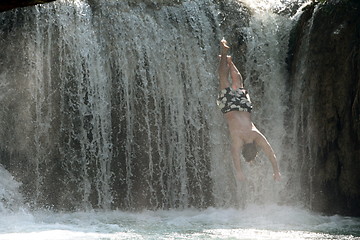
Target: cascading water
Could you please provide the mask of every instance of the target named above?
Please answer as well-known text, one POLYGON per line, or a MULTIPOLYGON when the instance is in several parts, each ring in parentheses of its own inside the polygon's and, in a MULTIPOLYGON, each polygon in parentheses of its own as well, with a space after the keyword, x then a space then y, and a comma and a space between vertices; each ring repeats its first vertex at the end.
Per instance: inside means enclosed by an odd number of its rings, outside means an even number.
MULTIPOLYGON (((2 130, 2 151, 9 156, 8 167, 18 174, 22 182, 27 182, 25 192, 33 205, 53 205, 57 208, 101 208, 108 209, 112 206, 126 209, 148 207, 152 208, 185 207, 229 206, 268 199, 274 203, 282 185, 274 187, 270 180, 271 176, 270 164, 265 160, 251 166, 244 165, 249 175, 249 183, 235 188, 227 129, 223 118, 215 105, 217 86, 217 65, 218 41, 225 33, 221 33, 217 17, 219 10, 211 1, 197 2, 186 1, 182 3, 160 7, 153 3, 107 2, 62 1, 57 3, 24 10, 16 10, 4 15, 3 37, 2 44, 8 48, 3 53, 7 61, 2 62, 4 91, 2 117, 6 126, 15 126, 2 130), (13 69, 17 71, 5 71, 10 61, 14 62, 13 69), (19 155, 23 158, 24 166, 18 169, 19 155), (23 45, 22 51, 16 55, 17 45, 23 45)), ((251 6, 255 11, 249 26, 242 29, 247 39, 248 50, 246 72, 255 105, 255 119, 268 136, 282 163, 283 115, 282 101, 284 74, 282 63, 285 55, 285 50, 279 53, 268 51, 272 49, 285 49, 287 38, 278 26, 288 19, 274 14, 265 14, 270 19, 264 19, 259 7, 251 6), (263 27, 277 21, 283 21, 270 27, 263 27)))
POLYGON ((97 206, 108 207, 111 201, 110 192, 110 163, 111 159, 110 126, 109 84, 105 75, 95 34, 90 23, 90 16, 82 2, 70 2, 62 5, 60 11, 58 5, 48 8, 34 8, 13 13, 19 18, 5 19, 10 16, 3 16, 3 33, 2 44, 7 48, 3 55, 6 60, 2 62, 2 83, 8 87, 4 91, 3 99, 2 120, 8 128, 2 129, 2 150, 10 158, 3 160, 8 162, 13 171, 30 178, 25 190, 35 204, 46 204, 48 200, 56 198, 66 204, 72 203, 71 198, 81 201, 82 206, 88 206, 91 198, 96 198, 97 206), (23 166, 19 166, 19 154, 23 159, 23 166), (18 55, 18 44, 23 47, 18 55), (10 62, 14 62, 11 69, 7 67, 10 62), (51 10, 59 14, 50 14, 51 10))
POLYGON ((1 81, 3 85, 2 106, 2 120, 7 128, 1 129, 2 149, 7 167, 18 174, 21 181, 26 183, 26 195, 34 205, 53 205, 58 208, 108 208, 112 206, 124 208, 161 208, 194 206, 203 207, 211 205, 213 199, 210 172, 211 164, 214 160, 210 152, 220 152, 223 145, 216 144, 210 137, 219 134, 218 126, 223 121, 215 106, 216 88, 216 70, 219 33, 217 29, 216 10, 211 1, 199 2, 185 2, 180 6, 165 6, 158 9, 150 4, 115 1, 104 4, 94 1, 61 1, 61 2, 24 10, 18 10, 3 14, 2 43, 6 48, 3 54, 1 81), (17 166, 21 155, 24 167, 17 166), (17 45, 24 46, 18 55, 17 45), (10 61, 14 63, 9 70, 10 61))
MULTIPOLYGON (((217 73, 219 40, 229 32, 222 30, 220 15, 224 2, 210 1, 98 1, 62 0, 49 4, 0 14, 0 45, 4 47, 0 55, 0 123, 4 127, 0 127, 0 162, 22 185, 11 180, 11 192, 18 195, 18 188, 35 211, 9 213, 0 218, 0 239, 36 238, 43 239, 56 236, 60 239, 148 239, 241 238, 252 239, 327 238, 341 239, 356 233, 357 221, 314 215, 302 209, 274 206, 276 202, 292 200, 297 197, 297 189, 292 180, 297 173, 291 166, 291 149, 285 151, 284 115, 286 110, 285 65, 286 46, 291 23, 288 17, 276 14, 261 1, 246 1, 252 14, 249 24, 241 23, 239 28, 247 45, 246 60, 241 67, 255 107, 254 122, 266 135, 277 154, 284 179, 283 183, 273 184, 270 164, 262 154, 254 165, 243 164, 249 180, 246 185, 237 183, 234 179, 227 128, 222 115, 215 105, 218 84, 217 73), (162 210, 131 213, 109 210, 113 208, 125 210, 178 208, 178 210, 162 210), (57 209, 75 210, 71 213, 55 213, 44 209, 53 207, 57 209), (204 208, 208 210, 181 209, 189 207, 204 208), (239 211, 232 208, 241 205, 245 208, 239 211), (94 209, 108 210, 100 212, 90 211, 94 209)), ((277 7, 274 11, 283 13, 286 8, 284 2, 267 1, 277 7)), ((12 179, 11 175, 1 173, 1 179, 12 179)), ((238 14, 245 14, 240 8, 238 14)))
MULTIPOLYGON (((293 109, 289 110, 294 115, 293 119, 295 120, 291 125, 290 123, 288 129, 290 135, 298 135, 297 139, 293 139, 293 145, 294 149, 292 151, 299 155, 298 159, 304 159, 303 162, 298 162, 295 166, 301 173, 308 172, 305 177, 300 175, 294 176, 293 181, 300 183, 301 181, 305 182, 309 182, 309 188, 307 192, 303 192, 303 196, 300 195, 301 199, 310 202, 306 203, 311 206, 311 202, 313 197, 311 196, 312 190, 312 178, 315 173, 313 167, 316 164, 313 162, 310 167, 307 159, 312 159, 314 162, 317 159, 312 152, 311 149, 315 144, 311 139, 311 134, 314 130, 310 124, 308 124, 309 120, 310 119, 306 119, 306 116, 313 116, 313 109, 309 106, 313 106, 314 99, 308 98, 299 103, 297 107, 293 106, 293 109), (301 146, 300 151, 295 149, 297 145, 301 146), (296 130, 300 127, 300 131, 296 130)), ((298 78, 303 78, 302 77, 307 70, 305 66, 308 57, 309 56, 305 55, 300 63, 297 67, 297 71, 294 75, 298 78)), ((304 89, 304 85, 309 84, 305 81, 302 81, 299 79, 299 81, 295 81, 296 86, 292 86, 294 98, 300 99, 300 89, 304 89)), ((303 52, 307 53, 306 49, 308 49, 310 45, 310 35, 307 35, 305 39, 303 39, 301 47, 303 48, 303 52)), ((315 14, 311 19, 308 27, 310 32, 312 30, 314 18, 315 14)), ((314 13, 319 8, 316 5, 314 13)))
POLYGON ((289 96, 286 88, 288 76, 286 61, 290 31, 294 24, 296 8, 307 1, 250 1, 244 0, 243 2, 250 7, 252 13, 249 23, 249 27, 244 28, 246 45, 247 46, 245 68, 245 86, 249 89, 254 107, 252 117, 255 123, 268 139, 274 150, 277 156, 283 177, 282 183, 274 183, 268 179, 272 172, 270 165, 266 157, 262 154, 257 157, 255 166, 245 164, 246 170, 250 176, 249 180, 243 188, 239 190, 242 197, 246 196, 246 202, 267 202, 292 201, 298 198, 300 189, 299 182, 296 180, 302 172, 296 170, 295 163, 297 158, 295 152, 289 145, 289 138, 294 140, 294 135, 290 135, 286 130, 288 124, 285 119, 288 107, 288 100, 289 96), (291 190, 287 187, 291 186, 291 190))

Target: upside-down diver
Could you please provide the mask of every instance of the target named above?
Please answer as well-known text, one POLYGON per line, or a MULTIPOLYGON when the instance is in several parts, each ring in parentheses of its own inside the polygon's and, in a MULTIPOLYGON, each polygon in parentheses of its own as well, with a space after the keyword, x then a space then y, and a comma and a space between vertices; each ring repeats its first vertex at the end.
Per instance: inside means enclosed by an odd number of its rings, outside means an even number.
POLYGON ((254 160, 258 151, 257 146, 262 149, 272 164, 274 180, 278 181, 282 178, 279 170, 276 156, 271 146, 264 135, 257 129, 251 119, 252 106, 248 92, 244 87, 243 79, 242 76, 234 64, 231 57, 227 55, 229 48, 225 39, 220 41, 220 61, 218 70, 219 78, 219 90, 220 90, 217 101, 217 104, 224 115, 227 123, 231 139, 231 152, 236 172, 236 178, 241 181, 247 180, 242 170, 240 158, 240 151, 242 150, 243 156, 247 162, 254 160), (229 74, 231 77, 231 83, 229 80, 229 74))

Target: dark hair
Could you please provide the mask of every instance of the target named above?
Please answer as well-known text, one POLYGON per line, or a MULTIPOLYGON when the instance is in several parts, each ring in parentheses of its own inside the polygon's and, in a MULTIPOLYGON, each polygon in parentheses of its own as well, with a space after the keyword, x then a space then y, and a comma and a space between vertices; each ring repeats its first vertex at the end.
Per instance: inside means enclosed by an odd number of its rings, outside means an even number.
POLYGON ((255 159, 256 156, 258 152, 257 148, 255 143, 254 142, 252 143, 244 144, 242 150, 242 154, 245 159, 245 161, 249 162, 255 159))

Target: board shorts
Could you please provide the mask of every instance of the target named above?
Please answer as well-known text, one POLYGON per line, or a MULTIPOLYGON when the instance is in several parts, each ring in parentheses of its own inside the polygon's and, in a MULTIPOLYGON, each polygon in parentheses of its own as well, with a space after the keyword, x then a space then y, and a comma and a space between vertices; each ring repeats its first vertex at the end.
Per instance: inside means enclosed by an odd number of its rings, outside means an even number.
POLYGON ((231 111, 245 111, 250 113, 252 110, 252 104, 249 98, 248 97, 248 93, 246 89, 242 88, 241 88, 234 90, 232 88, 228 87, 219 92, 217 100, 217 104, 223 114, 227 113, 231 111))

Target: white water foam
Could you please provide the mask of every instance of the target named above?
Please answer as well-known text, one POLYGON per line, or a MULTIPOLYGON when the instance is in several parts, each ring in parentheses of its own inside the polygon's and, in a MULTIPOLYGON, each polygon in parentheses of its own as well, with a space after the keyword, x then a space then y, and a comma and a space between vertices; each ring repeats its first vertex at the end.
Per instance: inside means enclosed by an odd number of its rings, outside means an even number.
POLYGON ((162 211, 145 211, 138 213, 116 211, 106 212, 87 212, 65 213, 39 212, 33 214, 21 213, 0 217, 0 240, 15 240, 23 239, 30 240, 34 239, 39 240, 53 239, 58 240, 76 240, 80 239, 93 240, 138 239, 246 239, 263 240, 296 239, 300 240, 307 239, 359 239, 360 233, 360 219, 335 216, 322 216, 300 208, 288 207, 274 205, 266 206, 251 205, 245 210, 228 209, 220 209, 210 208, 205 210, 189 209, 180 211, 176 210, 162 211))
POLYGON ((22 203, 23 200, 21 195, 19 192, 19 188, 21 185, 21 183, 17 182, 9 172, 0 165, 0 214, 2 214, 10 211, 17 210, 21 207, 22 203))

